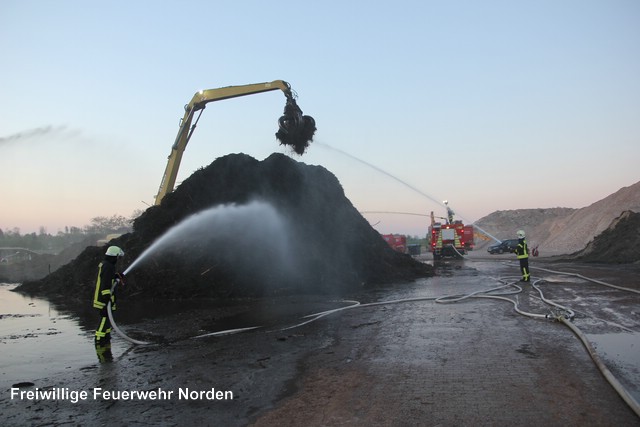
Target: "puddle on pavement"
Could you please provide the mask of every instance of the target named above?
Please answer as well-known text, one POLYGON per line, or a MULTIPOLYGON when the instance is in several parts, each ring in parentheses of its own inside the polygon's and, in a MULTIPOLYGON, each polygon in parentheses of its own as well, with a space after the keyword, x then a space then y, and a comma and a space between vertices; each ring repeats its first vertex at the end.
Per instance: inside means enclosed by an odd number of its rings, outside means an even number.
POLYGON ((576 283, 574 284, 583 283, 588 283, 590 282, 579 277, 566 275, 557 275, 545 273, 543 276, 545 282, 552 283, 576 283))
POLYGON ((616 370, 624 372, 624 379, 636 387, 629 387, 629 392, 633 395, 636 400, 640 401, 640 333, 634 333, 622 332, 622 333, 588 334, 587 337, 607 365, 612 364, 616 370))
MULTIPOLYGON (((588 334, 589 338, 592 342, 597 350, 603 352, 609 357, 615 358, 620 363, 628 365, 635 366, 636 371, 640 374, 640 333, 610 333, 606 334, 588 334)), ((640 377, 636 383, 640 384, 640 377)))
POLYGON ((97 359, 93 343, 93 332, 81 328, 77 318, 57 311, 49 301, 37 298, 32 298, 10 291, 17 285, 0 284, 0 383, 10 385, 20 382, 32 382, 47 375, 70 369, 76 370, 80 366, 95 363, 97 359))
MULTIPOLYGON (((93 344, 94 328, 93 317, 85 318, 72 315, 45 299, 31 297, 12 291, 18 284, 0 283, 0 384, 7 387, 19 383, 35 383, 42 378, 66 371, 76 371, 81 368, 98 364, 99 359, 93 344)), ((203 333, 253 326, 289 326, 304 321, 303 316, 352 304, 333 297, 314 297, 302 296, 266 299, 262 301, 244 301, 222 304, 227 308, 214 318, 205 316, 199 321, 203 333)), ((210 310, 216 306, 212 301, 171 301, 164 304, 124 301, 118 303, 118 325, 127 333, 139 333, 132 324, 145 320, 202 310, 210 310)), ((131 345, 120 339, 113 339, 112 346, 114 355, 131 350, 131 345)))

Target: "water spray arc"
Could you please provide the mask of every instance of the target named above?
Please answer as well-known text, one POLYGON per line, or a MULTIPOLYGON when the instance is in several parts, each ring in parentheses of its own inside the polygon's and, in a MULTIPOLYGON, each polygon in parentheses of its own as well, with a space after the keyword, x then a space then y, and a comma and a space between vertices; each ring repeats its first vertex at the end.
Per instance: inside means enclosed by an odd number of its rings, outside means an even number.
MULTIPOLYGON (((257 199, 244 205, 228 204, 215 206, 188 217, 171 228, 157 239, 134 260, 125 270, 124 275, 128 275, 152 256, 169 253, 174 257, 190 257, 189 248, 196 242, 206 245, 213 252, 228 252, 247 253, 252 245, 269 248, 267 261, 258 261, 251 259, 244 265, 257 270, 264 267, 263 263, 267 262, 273 267, 286 274, 293 271, 294 261, 293 249, 290 245, 292 239, 285 218, 269 203, 257 199)), ((153 343, 136 340, 129 337, 117 326, 109 303, 107 312, 114 330, 126 340, 137 345, 145 345, 153 343)))
MULTIPOLYGON (((326 143, 316 141, 315 145, 320 146, 343 155, 351 159, 363 164, 384 175, 396 181, 420 195, 446 209, 448 204, 442 201, 444 199, 439 199, 426 193, 412 185, 388 172, 381 168, 344 151, 337 148, 333 147, 326 143)), ((493 239, 497 242, 501 242, 501 241, 485 230, 473 222, 472 224, 485 234, 493 239)), ((462 215, 458 214, 459 217, 465 220, 465 222, 470 222, 462 215)), ((422 214, 399 213, 397 214, 420 215, 422 214)), ((387 212, 391 214, 396 212, 387 212)))
POLYGON ((238 246, 251 239, 251 244, 268 244, 271 249, 270 253, 274 261, 281 262, 283 267, 288 268, 291 256, 290 251, 288 234, 288 228, 282 215, 269 203, 259 200, 255 200, 243 205, 231 204, 217 205, 188 217, 171 228, 159 237, 146 249, 138 257, 124 272, 126 276, 151 256, 159 254, 170 253, 176 256, 189 256, 180 251, 186 250, 195 242, 204 242, 214 248, 223 240, 227 246, 230 241, 238 246), (207 229, 207 233, 202 232, 207 229))
POLYGON ((417 216, 426 217, 430 217, 429 215, 416 213, 407 212, 403 212, 383 211, 362 211, 359 213, 364 214, 391 214, 404 215, 417 216))
POLYGON ((317 142, 316 140, 316 145, 323 147, 330 150, 341 154, 351 159, 361 163, 392 179, 396 181, 419 194, 424 197, 433 202, 444 207, 444 203, 432 196, 426 193, 406 182, 388 172, 383 169, 357 157, 351 154, 322 142, 317 142))

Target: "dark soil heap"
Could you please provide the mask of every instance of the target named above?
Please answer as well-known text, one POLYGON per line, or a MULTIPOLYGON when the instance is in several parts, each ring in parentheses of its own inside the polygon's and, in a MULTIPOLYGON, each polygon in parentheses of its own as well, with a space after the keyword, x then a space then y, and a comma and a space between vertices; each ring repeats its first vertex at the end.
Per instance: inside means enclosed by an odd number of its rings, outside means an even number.
POLYGON ((575 254, 574 257, 579 260, 585 262, 594 262, 601 263, 622 264, 635 263, 640 262, 640 213, 631 211, 625 211, 620 216, 615 219, 607 229, 597 236, 587 245, 585 249, 575 254))
MULTIPOLYGON (((432 275, 432 266, 415 261, 411 256, 394 252, 351 204, 335 176, 322 167, 303 164, 281 154, 273 154, 262 162, 243 154, 231 154, 217 159, 207 167, 197 171, 163 199, 160 206, 151 207, 134 222, 134 231, 111 242, 123 248, 127 254, 119 264, 122 271, 139 257, 142 252, 172 227, 194 214, 218 205, 232 204, 243 205, 257 199, 269 204, 284 216, 294 245, 293 255, 294 274, 285 273, 276 265, 263 264, 257 269, 256 259, 266 258, 273 249, 263 242, 244 253, 234 253, 234 245, 208 246, 195 241, 180 255, 158 256, 137 266, 128 276, 126 293, 140 297, 169 298, 262 296, 298 293, 344 293, 372 285, 406 281, 432 275)), ((102 260, 105 248, 89 247, 73 261, 41 280, 23 284, 18 290, 22 292, 91 299, 98 263, 102 260)), ((205 228, 201 229, 203 238, 211 231, 205 228)), ((251 238, 238 235, 238 239, 251 238)))

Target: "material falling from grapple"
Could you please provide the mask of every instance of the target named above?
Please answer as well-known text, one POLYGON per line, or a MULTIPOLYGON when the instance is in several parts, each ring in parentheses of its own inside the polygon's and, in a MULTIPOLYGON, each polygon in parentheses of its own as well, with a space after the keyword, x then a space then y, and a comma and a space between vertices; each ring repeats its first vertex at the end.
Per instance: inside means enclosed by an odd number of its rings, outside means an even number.
POLYGON ((293 97, 287 97, 287 102, 284 109, 284 114, 280 118, 278 122, 279 128, 275 135, 282 145, 289 145, 297 154, 302 155, 313 139, 316 129, 315 120, 310 116, 304 115, 293 97))

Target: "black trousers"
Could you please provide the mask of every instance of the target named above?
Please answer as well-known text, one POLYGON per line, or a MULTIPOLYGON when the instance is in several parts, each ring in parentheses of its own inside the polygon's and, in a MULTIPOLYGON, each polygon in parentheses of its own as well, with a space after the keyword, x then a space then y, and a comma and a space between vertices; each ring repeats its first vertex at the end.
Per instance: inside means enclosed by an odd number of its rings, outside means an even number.
POLYGON ((97 328, 95 334, 95 339, 96 343, 109 341, 112 328, 108 314, 107 307, 103 307, 105 308, 100 309, 100 320, 97 328))
POLYGON ((530 276, 528 258, 523 258, 519 259, 520 264, 520 268, 522 275, 522 281, 527 282, 531 281, 530 280, 530 276))

